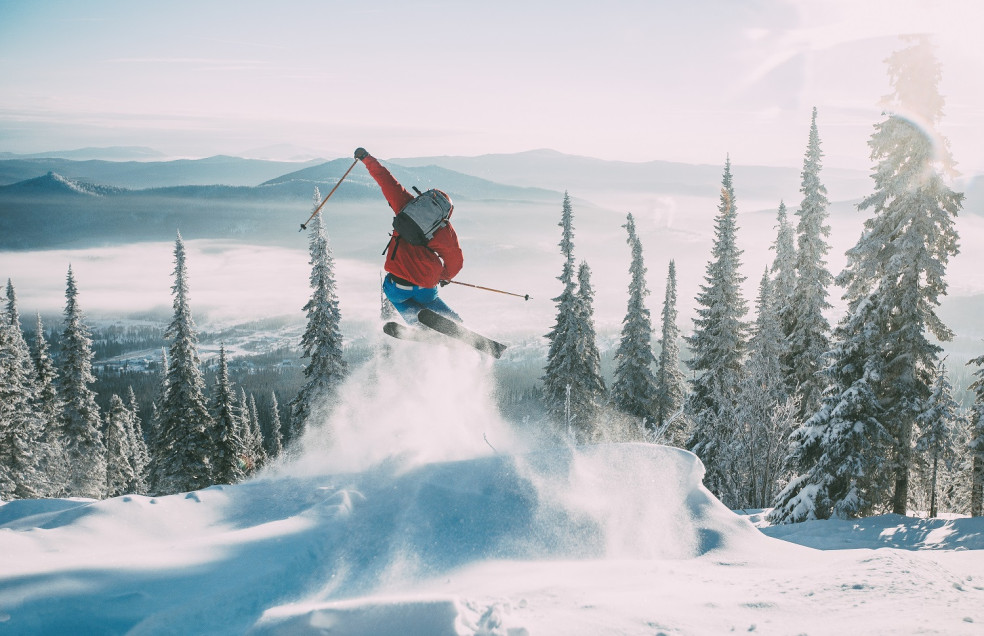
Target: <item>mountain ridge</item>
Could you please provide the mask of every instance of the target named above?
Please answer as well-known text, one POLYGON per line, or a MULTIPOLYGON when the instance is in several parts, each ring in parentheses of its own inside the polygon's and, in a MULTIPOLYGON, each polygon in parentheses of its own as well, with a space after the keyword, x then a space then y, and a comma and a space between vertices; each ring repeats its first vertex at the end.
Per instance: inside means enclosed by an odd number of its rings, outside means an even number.
POLYGON ((93 159, 115 161, 146 159, 162 159, 166 157, 165 153, 146 146, 109 146, 107 147, 87 147, 71 150, 62 150, 33 153, 0 153, 0 158, 24 159, 29 158, 56 158, 80 160, 89 160, 93 159))

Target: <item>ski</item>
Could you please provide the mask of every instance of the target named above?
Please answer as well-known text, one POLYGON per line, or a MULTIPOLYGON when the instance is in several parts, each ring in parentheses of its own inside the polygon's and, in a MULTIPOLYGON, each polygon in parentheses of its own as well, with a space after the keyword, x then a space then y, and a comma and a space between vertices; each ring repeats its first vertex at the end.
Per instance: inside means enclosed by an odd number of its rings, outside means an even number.
POLYGON ((433 333, 429 333, 420 328, 411 327, 402 323, 392 322, 386 322, 383 326, 383 332, 388 335, 398 339, 422 342, 433 342, 435 338, 433 333))
POLYGON ((481 352, 499 359, 507 346, 468 329, 462 325, 429 309, 424 308, 418 314, 418 321, 427 327, 471 346, 481 352))
POLYGON ((424 309, 417 315, 422 327, 414 327, 396 322, 386 322, 383 326, 383 332, 391 337, 399 339, 420 342, 434 342, 438 339, 447 337, 472 347, 481 352, 496 358, 500 358, 507 345, 495 341, 470 330, 455 322, 430 310, 424 309))

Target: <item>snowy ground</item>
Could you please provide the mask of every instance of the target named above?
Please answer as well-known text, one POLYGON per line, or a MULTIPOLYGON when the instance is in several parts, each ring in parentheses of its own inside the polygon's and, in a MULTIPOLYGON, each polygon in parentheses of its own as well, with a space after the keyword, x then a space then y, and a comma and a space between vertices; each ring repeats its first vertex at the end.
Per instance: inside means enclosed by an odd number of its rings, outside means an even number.
POLYGON ((323 426, 310 432, 302 455, 245 484, 158 498, 131 496, 102 501, 72 500, 13 501, 0 506, 0 634, 266 634, 482 635, 716 634, 734 631, 773 634, 980 634, 984 625, 984 519, 923 520, 889 515, 855 522, 817 522, 777 528, 763 527, 761 513, 735 515, 701 486, 702 467, 694 455, 672 448, 635 444, 533 450, 493 408, 490 362, 469 351, 398 342, 389 358, 380 356, 354 371, 329 421, 335 445, 327 445, 323 426))

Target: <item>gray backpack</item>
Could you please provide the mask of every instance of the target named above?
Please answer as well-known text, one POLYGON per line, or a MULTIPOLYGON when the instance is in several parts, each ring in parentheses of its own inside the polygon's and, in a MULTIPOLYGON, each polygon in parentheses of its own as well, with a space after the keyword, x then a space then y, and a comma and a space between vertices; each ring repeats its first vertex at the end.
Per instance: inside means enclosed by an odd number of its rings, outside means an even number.
POLYGON ((437 231, 448 224, 448 219, 453 209, 453 205, 450 199, 443 191, 432 189, 420 194, 405 205, 395 216, 393 220, 393 229, 399 234, 400 238, 414 245, 427 245, 437 231))

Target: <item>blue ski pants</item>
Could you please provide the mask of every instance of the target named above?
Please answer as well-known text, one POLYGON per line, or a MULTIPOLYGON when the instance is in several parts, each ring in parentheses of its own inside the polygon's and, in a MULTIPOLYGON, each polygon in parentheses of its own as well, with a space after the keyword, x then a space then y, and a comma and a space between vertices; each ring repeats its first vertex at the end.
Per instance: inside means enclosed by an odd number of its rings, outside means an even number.
POLYGON ((438 296, 438 287, 429 288, 397 283, 389 273, 384 279, 383 286, 384 293, 408 325, 416 325, 418 321, 417 314, 421 309, 426 308, 445 316, 457 322, 462 322, 461 318, 438 296))

